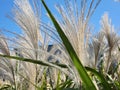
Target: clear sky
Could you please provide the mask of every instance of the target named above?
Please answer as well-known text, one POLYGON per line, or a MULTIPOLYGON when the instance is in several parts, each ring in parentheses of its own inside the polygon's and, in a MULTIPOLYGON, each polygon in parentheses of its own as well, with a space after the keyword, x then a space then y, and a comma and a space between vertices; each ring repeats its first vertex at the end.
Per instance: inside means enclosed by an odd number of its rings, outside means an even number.
MULTIPOLYGON (((91 24, 93 24, 96 30, 99 30, 100 24, 100 20, 102 15, 106 12, 108 12, 110 19, 111 17, 112 23, 116 28, 120 28, 120 2, 114 2, 114 0, 102 0, 102 1, 98 7, 96 11, 92 17, 91 22, 91 24)), ((11 20, 6 17, 7 14, 10 14, 11 11, 13 6, 13 1, 15 0, 0 0, 0 28, 4 28, 12 31, 18 31, 19 29, 16 24, 11 21, 11 20)), ((45 0, 49 6, 49 7, 53 8, 54 7, 54 3, 58 1, 60 2, 60 0, 45 0)))

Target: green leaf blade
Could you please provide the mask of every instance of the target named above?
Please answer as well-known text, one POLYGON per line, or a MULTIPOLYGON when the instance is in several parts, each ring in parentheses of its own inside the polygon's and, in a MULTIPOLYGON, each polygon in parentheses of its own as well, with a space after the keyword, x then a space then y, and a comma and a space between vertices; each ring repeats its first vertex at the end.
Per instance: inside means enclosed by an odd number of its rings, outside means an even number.
POLYGON ((79 73, 80 76, 83 82, 86 86, 86 89, 89 90, 96 90, 96 89, 92 81, 88 75, 85 69, 79 59, 71 44, 66 36, 59 25, 54 17, 45 3, 44 0, 42 0, 42 3, 44 6, 52 21, 57 31, 63 42, 63 43, 67 50, 76 68, 79 73))
POLYGON ((109 90, 111 90, 110 86, 106 80, 101 73, 97 72, 96 70, 89 67, 85 67, 87 71, 90 71, 91 72, 98 77, 98 78, 101 82, 104 88, 104 89, 109 90))

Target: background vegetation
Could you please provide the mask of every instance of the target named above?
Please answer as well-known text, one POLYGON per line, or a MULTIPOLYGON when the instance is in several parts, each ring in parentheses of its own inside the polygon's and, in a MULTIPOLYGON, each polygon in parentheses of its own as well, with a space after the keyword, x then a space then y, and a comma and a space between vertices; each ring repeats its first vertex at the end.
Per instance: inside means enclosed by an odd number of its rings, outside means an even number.
POLYGON ((44 0, 33 0, 30 4, 30 0, 15 0, 14 3, 13 14, 8 17, 15 22, 21 29, 22 33, 18 34, 9 30, 1 29, 0 36, 0 79, 1 77, 0 86, 0 90, 106 90, 120 90, 120 71, 119 64, 120 62, 119 57, 119 53, 120 49, 119 46, 120 38, 115 31, 110 19, 109 18, 107 12, 102 16, 101 23, 101 28, 98 34, 92 36, 91 27, 88 22, 95 11, 101 0, 89 0, 91 1, 84 0, 78 1, 80 0, 64 0, 65 5, 57 5, 56 7, 59 13, 60 18, 55 18, 55 15, 53 15, 47 6, 44 0), (52 23, 50 24, 44 23, 41 17, 42 7, 46 10, 47 16, 51 19, 52 23), (3 34, 6 32, 14 37, 9 38, 3 34), (82 5, 79 7, 78 2, 82 5), (53 26, 51 25, 53 22, 53 26))

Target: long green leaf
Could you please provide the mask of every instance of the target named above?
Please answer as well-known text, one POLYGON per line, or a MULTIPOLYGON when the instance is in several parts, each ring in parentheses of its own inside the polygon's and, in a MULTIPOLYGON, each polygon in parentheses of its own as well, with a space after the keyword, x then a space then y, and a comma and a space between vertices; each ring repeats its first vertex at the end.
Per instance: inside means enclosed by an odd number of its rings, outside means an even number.
POLYGON ((111 90, 110 86, 106 80, 101 73, 97 72, 96 70, 89 67, 85 67, 87 71, 89 71, 98 77, 98 78, 101 82, 104 88, 104 89, 109 90, 111 90))
POLYGON ((52 21, 57 31, 63 42, 63 43, 67 50, 76 68, 79 73, 80 76, 82 80, 86 87, 86 90, 96 90, 95 86, 90 78, 82 64, 79 59, 71 44, 68 39, 59 25, 56 20, 47 6, 44 1, 45 0, 42 0, 42 3, 44 6, 52 21))
POLYGON ((16 60, 28 62, 41 65, 46 66, 56 67, 61 68, 59 67, 63 68, 67 68, 67 66, 63 64, 59 64, 55 63, 47 62, 39 60, 36 60, 25 58, 14 56, 4 55, 0 54, 1 57, 3 57, 11 59, 15 59, 16 60))

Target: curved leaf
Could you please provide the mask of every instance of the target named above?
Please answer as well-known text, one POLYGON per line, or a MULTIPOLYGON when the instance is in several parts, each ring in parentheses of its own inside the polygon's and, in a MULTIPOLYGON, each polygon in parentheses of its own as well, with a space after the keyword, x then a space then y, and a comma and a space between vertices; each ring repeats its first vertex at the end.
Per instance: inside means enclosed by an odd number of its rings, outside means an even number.
POLYGON ((104 89, 109 90, 111 90, 110 86, 106 80, 101 73, 97 72, 96 70, 89 67, 85 67, 87 71, 89 71, 98 77, 98 78, 101 82, 104 88, 104 89))
POLYGON ((46 66, 56 67, 61 68, 59 67, 63 68, 67 68, 67 66, 63 64, 52 63, 39 60, 35 60, 26 58, 18 57, 19 56, 14 56, 4 55, 0 54, 1 57, 3 57, 17 60, 22 61, 28 62, 41 65, 46 66))

